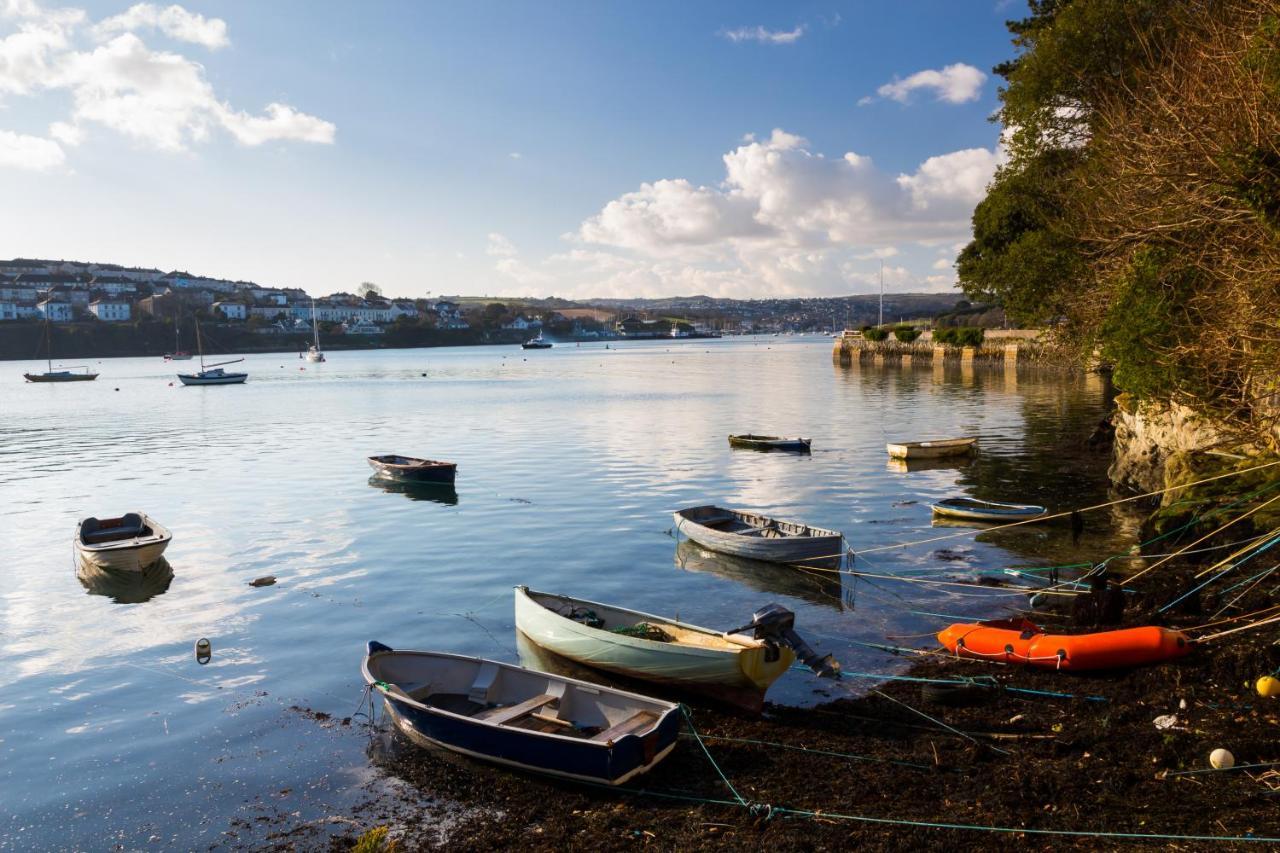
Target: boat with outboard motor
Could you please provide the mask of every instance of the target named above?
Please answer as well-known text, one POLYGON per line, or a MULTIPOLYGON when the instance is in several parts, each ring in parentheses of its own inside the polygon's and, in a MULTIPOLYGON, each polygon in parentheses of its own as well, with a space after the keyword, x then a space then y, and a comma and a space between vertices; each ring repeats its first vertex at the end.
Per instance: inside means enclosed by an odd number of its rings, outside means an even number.
POLYGON ((754 613, 751 623, 731 631, 717 631, 668 618, 593 601, 531 590, 526 586, 515 587, 515 620, 517 629, 539 647, 575 662, 616 674, 696 692, 756 713, 761 710, 767 689, 786 672, 797 657, 821 676, 838 676, 839 666, 830 656, 818 656, 794 631, 794 613, 774 603, 754 613))

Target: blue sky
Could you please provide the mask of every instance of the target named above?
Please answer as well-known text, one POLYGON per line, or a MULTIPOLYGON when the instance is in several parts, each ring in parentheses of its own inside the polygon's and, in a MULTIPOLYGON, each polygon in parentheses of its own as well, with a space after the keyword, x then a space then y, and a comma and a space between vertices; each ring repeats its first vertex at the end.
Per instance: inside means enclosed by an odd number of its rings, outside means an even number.
POLYGON ((991 2, 850 3, 415 3, 192 2, 181 6, 96 2, 64 6, 0 0, 0 183, 11 202, 0 208, 0 255, 116 261, 297 286, 322 294, 373 279, 389 293, 644 296, 701 293, 746 297, 864 292, 873 289, 883 259, 890 289, 937 290, 952 286, 955 247, 968 238, 968 215, 1000 158, 992 66, 1011 54, 1003 20, 1024 13, 1020 5, 991 2))

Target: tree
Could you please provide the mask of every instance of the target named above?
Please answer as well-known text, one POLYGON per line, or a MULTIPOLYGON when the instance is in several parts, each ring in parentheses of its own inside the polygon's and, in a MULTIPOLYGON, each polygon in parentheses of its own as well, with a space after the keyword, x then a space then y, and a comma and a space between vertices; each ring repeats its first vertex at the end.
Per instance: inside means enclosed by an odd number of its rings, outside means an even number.
POLYGON ((369 281, 363 281, 359 286, 357 290, 357 294, 365 299, 381 298, 383 294, 380 286, 373 282, 369 281))

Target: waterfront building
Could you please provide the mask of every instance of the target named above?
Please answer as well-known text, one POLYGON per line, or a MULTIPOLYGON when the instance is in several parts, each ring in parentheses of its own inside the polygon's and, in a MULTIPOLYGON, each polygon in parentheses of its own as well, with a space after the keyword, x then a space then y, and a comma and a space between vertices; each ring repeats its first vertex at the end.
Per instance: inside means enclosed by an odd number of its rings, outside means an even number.
POLYGON ((95 300, 89 304, 88 311, 100 321, 111 322, 128 322, 131 318, 131 307, 129 302, 109 300, 95 300))
POLYGON ((243 303, 224 301, 216 301, 211 306, 212 311, 221 314, 225 320, 239 321, 247 320, 247 308, 243 303))
POLYGON ((37 304, 38 316, 51 322, 70 322, 73 318, 74 313, 72 304, 68 301, 56 301, 44 300, 37 304))

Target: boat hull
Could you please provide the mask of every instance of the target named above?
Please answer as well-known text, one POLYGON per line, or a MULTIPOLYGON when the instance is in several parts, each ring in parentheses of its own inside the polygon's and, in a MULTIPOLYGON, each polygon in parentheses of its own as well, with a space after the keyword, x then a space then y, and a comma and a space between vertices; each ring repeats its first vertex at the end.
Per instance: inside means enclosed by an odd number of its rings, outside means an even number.
POLYGON ((171 531, 142 514, 143 523, 152 531, 149 535, 99 544, 86 544, 77 531, 74 547, 80 564, 108 571, 123 572, 144 572, 159 562, 172 539, 171 531))
POLYGON ((375 458, 368 458, 368 463, 378 477, 402 483, 416 484, 454 484, 456 479, 457 464, 440 464, 420 466, 406 465, 390 465, 379 461, 375 458))
POLYGON ((991 523, 1005 523, 1034 520, 1046 514, 1046 507, 1030 505, 1010 505, 976 501, 954 502, 942 501, 931 505, 932 513, 936 516, 961 520, 991 523))
MULTIPOLYGON (((779 649, 775 661, 767 660, 769 650, 762 645, 729 649, 693 646, 680 643, 654 641, 590 627, 547 609, 530 596, 527 588, 517 587, 515 593, 515 618, 517 630, 537 646, 576 663, 635 679, 691 690, 754 711, 760 711, 767 688, 785 673, 795 659, 790 649, 779 649)), ((681 623, 661 617, 576 599, 562 599, 573 604, 625 613, 632 621, 686 627, 681 623)), ((687 625, 691 629, 713 635, 719 633, 687 625)))
POLYGON ((617 786, 649 770, 669 754, 677 742, 681 721, 678 706, 574 679, 537 673, 507 664, 440 653, 407 653, 458 661, 460 665, 476 663, 544 681, 543 693, 556 691, 597 696, 616 705, 634 703, 633 707, 653 709, 658 722, 644 734, 627 734, 601 742, 488 723, 420 703, 398 689, 383 687, 386 683, 373 672, 379 652, 373 652, 366 658, 363 670, 366 683, 383 691, 384 706, 400 731, 419 745, 439 747, 459 754, 510 767, 564 778, 617 786))
POLYGON ((731 447, 739 449, 747 449, 765 451, 782 451, 808 453, 811 449, 811 439, 796 438, 792 439, 730 435, 728 440, 731 447))
POLYGON ((799 535, 780 538, 765 538, 718 530, 699 522, 696 517, 702 511, 719 509, 708 506, 678 511, 673 514, 677 530, 706 549, 749 559, 775 563, 801 563, 818 566, 838 565, 843 552, 843 537, 839 532, 810 528, 805 525, 774 520, 761 516, 729 510, 723 510, 744 517, 757 518, 772 522, 782 529, 810 530, 821 535, 799 535))
POLYGON ((890 457, 909 460, 926 459, 935 459, 968 455, 976 449, 976 439, 970 438, 920 442, 890 443, 885 446, 890 457))
POLYGON ((1156 626, 1149 626, 1079 635, 1049 635, 1029 623, 992 622, 952 624, 937 635, 940 643, 957 656, 1074 671, 1115 669, 1161 662, 1186 656, 1190 649, 1188 638, 1181 632, 1156 626))
POLYGON ((97 379, 100 374, 90 373, 80 373, 61 372, 57 373, 35 374, 24 374, 25 381, 36 383, 50 383, 73 382, 92 381, 97 379))
POLYGON ((525 343, 521 345, 524 350, 533 350, 550 349, 553 345, 549 343, 534 344, 530 343, 525 343))
POLYGON ((199 386, 222 385, 245 384, 248 374, 232 373, 214 377, 203 377, 199 375, 189 375, 179 374, 178 378, 184 386, 199 386))

